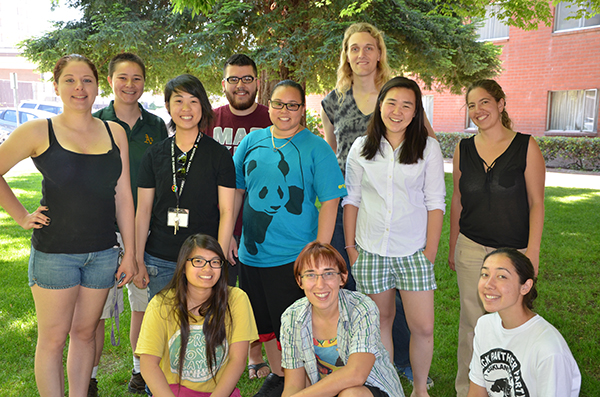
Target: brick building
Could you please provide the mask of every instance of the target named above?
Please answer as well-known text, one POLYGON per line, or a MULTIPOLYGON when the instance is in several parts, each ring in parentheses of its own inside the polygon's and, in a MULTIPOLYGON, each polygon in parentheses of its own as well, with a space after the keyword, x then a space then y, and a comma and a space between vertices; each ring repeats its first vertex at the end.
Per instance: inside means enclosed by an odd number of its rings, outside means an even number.
MULTIPOLYGON (((514 123, 515 130, 535 135, 597 136, 600 125, 599 117, 600 61, 600 14, 588 19, 565 19, 572 11, 567 7, 568 3, 560 3, 554 11, 555 17, 551 26, 540 25, 537 30, 527 31, 505 25, 494 18, 487 18, 479 31, 481 40, 489 40, 502 48, 501 58, 503 71, 496 79, 503 88, 507 96, 507 110, 514 123)), ((428 117, 436 132, 477 131, 468 118, 464 95, 453 95, 446 91, 424 91, 423 103, 428 117)), ((308 107, 320 112, 320 101, 323 96, 311 95, 307 100, 308 107)))
MULTIPOLYGON (((493 18, 488 18, 479 32, 482 40, 492 40, 494 44, 502 47, 501 57, 503 72, 496 79, 503 88, 507 96, 507 109, 516 130, 535 135, 596 136, 599 128, 600 50, 600 14, 588 19, 565 19, 572 11, 567 8, 565 3, 560 3, 554 11, 555 17, 551 27, 542 25, 535 31, 526 31, 513 27, 508 27, 493 18)), ((424 91, 424 95, 431 95, 433 102, 430 106, 432 125, 436 131, 450 132, 472 130, 474 126, 468 120, 464 97, 451 94, 447 92, 424 91)))

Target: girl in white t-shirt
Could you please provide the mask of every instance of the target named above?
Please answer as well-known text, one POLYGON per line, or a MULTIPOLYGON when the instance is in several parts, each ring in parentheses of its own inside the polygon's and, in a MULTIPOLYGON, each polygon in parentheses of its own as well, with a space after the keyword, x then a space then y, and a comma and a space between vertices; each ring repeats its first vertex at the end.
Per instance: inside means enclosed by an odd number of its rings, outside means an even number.
POLYGON ((475 328, 474 350, 470 368, 470 385, 468 397, 485 397, 497 394, 503 396, 562 397, 575 397, 579 395, 581 376, 576 363, 562 335, 547 321, 533 312, 533 302, 537 296, 535 284, 534 268, 529 258, 515 249, 501 248, 492 252, 485 257, 478 286, 479 296, 488 314, 479 319, 475 328))
POLYGON ((395 77, 383 86, 378 96, 376 106, 365 136, 357 138, 349 152, 346 168, 346 183, 348 195, 344 200, 344 227, 346 247, 358 291, 369 295, 376 302, 381 314, 381 338, 389 354, 393 357, 392 327, 396 312, 395 301, 396 290, 400 291, 408 325, 411 332, 410 349, 410 360, 414 377, 413 397, 427 396, 427 377, 433 353, 434 291, 436 287, 433 268, 441 233, 445 203, 445 187, 442 154, 438 142, 427 134, 421 92, 415 81, 402 77, 395 77))
POLYGON ((238 288, 228 286, 226 259, 218 241, 211 236, 196 234, 187 238, 180 249, 174 276, 168 286, 150 301, 143 322, 136 350, 140 357, 141 371, 148 387, 155 397, 217 397, 241 397, 236 385, 245 368, 249 343, 259 338, 248 296, 238 288))

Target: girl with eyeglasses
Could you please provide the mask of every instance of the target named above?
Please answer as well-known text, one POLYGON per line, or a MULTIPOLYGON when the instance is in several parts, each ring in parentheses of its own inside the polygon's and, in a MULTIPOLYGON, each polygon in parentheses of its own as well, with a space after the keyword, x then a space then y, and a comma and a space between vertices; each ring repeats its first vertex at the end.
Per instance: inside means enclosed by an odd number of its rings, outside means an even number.
MULTIPOLYGON (((293 263, 305 245, 314 239, 329 244, 333 231, 338 199, 346 194, 343 178, 333 152, 324 140, 307 129, 300 123, 305 110, 305 92, 299 84, 290 80, 283 80, 274 87, 269 103, 269 113, 273 126, 254 131, 242 140, 234 155, 237 182, 236 207, 238 211, 244 203, 242 233, 239 251, 240 267, 240 285, 248 294, 252 303, 260 335, 272 333, 279 339, 281 313, 303 295, 293 276, 293 263), (321 204, 320 212, 315 205, 317 197, 321 204)), ((280 364, 280 351, 267 350, 267 356, 273 373, 268 376, 257 396, 280 395, 283 388, 283 371, 280 364)))
POLYGON ((141 371, 151 393, 158 397, 196 397, 221 396, 242 397, 236 385, 245 368, 249 343, 259 338, 248 297, 241 289, 227 286, 227 267, 221 244, 211 236, 195 234, 186 239, 180 249, 174 274, 167 287, 150 302, 145 314, 135 354, 140 355, 141 371))
POLYGON ((290 397, 298 394, 310 396, 335 396, 343 392, 353 396, 379 397, 403 395, 402 386, 388 354, 381 341, 379 323, 379 312, 374 302, 364 294, 343 289, 348 276, 348 269, 340 253, 330 245, 314 241, 305 247, 294 263, 294 276, 297 283, 304 292, 305 297, 297 301, 285 311, 282 317, 282 365, 285 369, 285 386, 282 397, 290 397), (308 377, 310 385, 305 381, 308 377))
POLYGON ((235 169, 229 151, 211 138, 205 137, 203 132, 208 126, 213 117, 212 108, 202 83, 193 75, 185 74, 168 81, 165 90, 165 105, 172 119, 168 127, 176 131, 173 136, 151 147, 145 154, 140 167, 138 182, 138 204, 136 216, 136 254, 140 266, 146 266, 149 277, 148 289, 150 299, 170 281, 175 269, 179 248, 188 236, 198 233, 206 234, 218 239, 224 252, 228 252, 234 224, 233 210, 235 186, 235 169))

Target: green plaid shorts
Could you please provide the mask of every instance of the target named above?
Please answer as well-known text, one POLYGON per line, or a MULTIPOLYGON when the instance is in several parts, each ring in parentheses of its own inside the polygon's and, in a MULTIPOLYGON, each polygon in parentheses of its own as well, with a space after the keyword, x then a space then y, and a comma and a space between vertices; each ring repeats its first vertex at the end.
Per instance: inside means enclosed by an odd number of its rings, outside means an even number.
POLYGON ((392 289, 411 291, 423 291, 434 290, 437 288, 435 280, 434 270, 434 266, 427 258, 421 249, 412 255, 403 257, 385 257, 365 251, 357 246, 359 254, 357 261, 352 267, 352 273, 356 281, 356 287, 359 292, 367 294, 377 294, 392 289))

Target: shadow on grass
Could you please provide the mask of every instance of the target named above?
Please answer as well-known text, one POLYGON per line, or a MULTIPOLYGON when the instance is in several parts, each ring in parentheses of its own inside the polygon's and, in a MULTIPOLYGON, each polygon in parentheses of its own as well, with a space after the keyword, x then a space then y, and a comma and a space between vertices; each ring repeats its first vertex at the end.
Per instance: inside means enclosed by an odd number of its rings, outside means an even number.
MULTIPOLYGON (((546 191, 546 218, 541 250, 539 285, 540 296, 535 303, 537 312, 553 324, 565 337, 579 365, 583 377, 581 397, 600 396, 600 290, 600 191, 595 190, 548 187, 546 191)), ((27 282, 27 265, 31 232, 22 230, 0 209, 0 287, 2 291, 0 302, 0 344, 3 348, 3 357, 0 361, 0 397, 25 397, 37 395, 33 371, 33 359, 37 334, 33 301, 27 282)), ((456 368, 456 349, 459 311, 458 292, 455 273, 447 266, 450 200, 452 192, 451 175, 446 174, 447 208, 435 269, 438 288, 435 295, 435 349, 430 375, 436 383, 430 394, 439 397, 453 397, 456 368)), ((107 322, 104 354, 100 363, 99 378, 100 394, 104 396, 124 396, 131 371, 131 351, 128 340, 130 314, 127 308, 121 317, 121 347, 110 346, 110 322, 107 322)), ((37 173, 7 178, 27 209, 31 211, 39 205, 41 178, 37 173)), ((243 396, 250 396, 259 390, 262 380, 249 380, 245 371, 238 384, 243 396)), ((413 389, 403 380, 404 391, 408 396, 413 389)))

